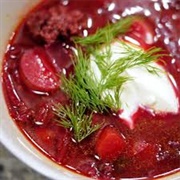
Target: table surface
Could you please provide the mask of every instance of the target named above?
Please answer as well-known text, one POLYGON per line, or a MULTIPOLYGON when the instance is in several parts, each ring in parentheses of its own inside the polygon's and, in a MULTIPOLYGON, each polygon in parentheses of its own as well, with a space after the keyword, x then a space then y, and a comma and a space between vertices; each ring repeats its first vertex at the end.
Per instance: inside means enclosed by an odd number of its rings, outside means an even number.
POLYGON ((51 180, 43 176, 36 172, 20 161, 4 148, 2 144, 0 144, 0 180, 51 180))

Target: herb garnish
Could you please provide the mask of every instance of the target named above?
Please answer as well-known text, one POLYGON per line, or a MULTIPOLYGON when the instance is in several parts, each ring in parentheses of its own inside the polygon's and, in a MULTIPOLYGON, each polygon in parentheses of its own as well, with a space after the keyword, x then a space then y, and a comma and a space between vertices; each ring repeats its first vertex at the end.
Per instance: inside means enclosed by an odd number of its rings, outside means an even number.
POLYGON ((117 22, 112 24, 109 24, 103 28, 99 29, 98 29, 96 33, 92 35, 90 35, 84 38, 79 37, 75 37, 74 40, 74 42, 79 44, 83 46, 88 46, 93 45, 97 46, 98 45, 107 44, 107 43, 112 41, 117 35, 121 35, 126 33, 129 29, 135 19, 140 18, 139 16, 131 16, 124 18, 117 22))
POLYGON ((61 121, 58 121, 62 127, 67 128, 73 130, 74 135, 74 139, 78 142, 82 141, 84 139, 92 133, 98 129, 99 129, 100 125, 99 124, 95 125, 92 125, 92 112, 89 116, 85 114, 86 108, 81 105, 75 104, 71 104, 71 106, 67 105, 63 106, 62 104, 58 104, 56 107, 55 111, 56 115, 60 118, 61 121))
POLYGON ((71 74, 68 78, 64 75, 61 76, 62 84, 62 90, 68 94, 72 102, 69 106, 58 105, 56 109, 56 114, 59 118, 60 125, 66 128, 72 129, 74 133, 74 137, 77 142, 79 142, 88 136, 99 128, 99 125, 92 125, 92 115, 86 115, 86 111, 96 112, 113 111, 119 110, 121 106, 120 97, 122 86, 129 78, 122 74, 128 69, 137 66, 145 67, 150 73, 157 73, 158 69, 150 65, 151 62, 157 61, 160 56, 161 48, 152 48, 146 51, 140 48, 135 48, 122 41, 118 40, 118 46, 123 48, 123 52, 112 52, 115 53, 121 53, 123 56, 111 61, 112 53, 111 45, 114 39, 120 34, 126 33, 135 18, 131 17, 128 17, 114 24, 109 25, 97 31, 96 33, 85 38, 74 38, 74 41, 77 47, 77 54, 74 63, 74 74, 71 74), (99 70, 101 75, 100 80, 97 79, 92 69, 92 63, 95 63, 99 70), (110 94, 112 89, 114 91, 114 95, 110 94), (86 48, 86 54, 82 49, 86 48))
POLYGON ((103 53, 103 54, 98 51, 100 50, 94 50, 93 56, 94 60, 100 71, 101 75, 99 82, 92 71, 92 67, 90 59, 87 55, 83 53, 81 49, 78 49, 78 54, 75 61, 74 66, 74 74, 69 77, 70 78, 63 77, 62 80, 64 91, 71 97, 72 101, 76 102, 81 103, 86 106, 89 110, 101 112, 111 110, 117 111, 120 107, 120 92, 122 85, 130 78, 121 74, 128 69, 137 66, 142 66, 146 68, 149 72, 153 73, 157 73, 158 69, 148 64, 157 60, 160 55, 156 54, 162 50, 159 48, 153 48, 146 51, 141 49, 137 49, 133 48, 125 43, 119 41, 119 46, 122 46, 124 50, 122 53, 126 55, 125 56, 114 61, 108 61, 110 55, 108 50, 103 53), (110 90, 112 89, 116 92, 114 97, 106 91, 106 95, 102 98, 102 94, 107 90, 110 90))

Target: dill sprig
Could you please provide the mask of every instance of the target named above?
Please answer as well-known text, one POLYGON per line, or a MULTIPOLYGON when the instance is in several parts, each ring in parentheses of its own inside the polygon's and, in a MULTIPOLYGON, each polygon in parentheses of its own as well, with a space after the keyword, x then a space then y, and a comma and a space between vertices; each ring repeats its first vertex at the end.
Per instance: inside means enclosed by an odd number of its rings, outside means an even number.
POLYGON ((90 66, 90 61, 86 59, 88 58, 82 53, 83 52, 79 49, 77 58, 74 64, 74 74, 71 74, 67 79, 65 75, 62 75, 61 77, 62 85, 62 89, 67 93, 72 100, 74 102, 78 103, 83 104, 90 110, 99 111, 101 112, 106 109, 105 108, 103 101, 101 101, 100 94, 101 90, 99 89, 101 88, 100 86, 96 86, 94 81, 91 76, 91 73, 88 71, 90 66))
POLYGON ((85 38, 74 38, 74 42, 76 46, 77 51, 74 62, 74 73, 68 76, 62 75, 61 78, 62 82, 61 89, 67 93, 72 102, 70 105, 62 106, 64 105, 58 105, 55 110, 56 115, 58 116, 60 125, 73 131, 75 140, 79 142, 98 129, 100 125, 92 126, 92 114, 94 112, 115 111, 119 110, 121 106, 121 100, 120 96, 122 91, 122 87, 127 81, 132 79, 123 74, 127 69, 139 66, 143 67, 151 73, 158 74, 159 70, 150 63, 156 61, 163 55, 161 49, 154 47, 146 51, 139 48, 135 48, 117 39, 116 41, 123 51, 119 52, 115 52, 112 48, 113 40, 119 35, 121 35, 128 31, 129 28, 133 22, 134 17, 127 17, 114 24, 109 24, 105 27, 97 31, 96 33, 85 38), (100 77, 96 77, 96 75, 92 65, 94 63, 100 73, 100 77), (116 59, 112 59, 113 53, 117 53, 116 59), (87 111, 92 113, 88 115, 87 111), (86 51, 84 53, 84 47, 86 51))
MULTIPOLYGON (((136 66, 140 66, 144 67, 149 71, 155 72, 159 70, 151 65, 152 62, 154 62, 158 61, 161 56, 162 58, 162 50, 161 48, 153 47, 147 50, 146 51, 140 48, 135 48, 130 45, 129 44, 122 41, 119 41, 117 40, 118 45, 121 50, 123 50, 124 51, 117 52, 113 52, 114 54, 118 54, 122 56, 117 59, 113 60, 114 61, 109 60, 111 55, 109 55, 109 46, 107 51, 105 48, 105 53, 106 55, 107 53, 106 58, 103 53, 104 58, 100 60, 98 58, 99 54, 97 57, 95 54, 95 61, 100 69, 102 74, 106 73, 105 74, 105 76, 112 77, 110 78, 109 83, 112 79, 111 78, 119 77, 118 76, 118 74, 122 74, 126 70, 132 68, 136 66)), ((110 53, 112 53, 112 50, 110 50, 110 53)))
POLYGON ((94 53, 89 56, 83 53, 83 51, 79 47, 74 67, 74 74, 67 78, 64 76, 62 76, 62 86, 64 91, 71 97, 72 101, 81 103, 85 105, 89 109, 93 111, 103 112, 104 111, 112 110, 116 111, 121 107, 120 96, 121 88, 130 78, 122 74, 128 69, 138 66, 145 67, 149 72, 158 74, 158 69, 149 63, 156 61, 161 56, 157 53, 161 52, 161 48, 152 48, 146 51, 139 48, 133 48, 127 44, 119 41, 119 46, 121 46, 124 51, 119 53, 124 54, 121 58, 111 61, 108 59, 111 58, 111 49, 110 47, 102 53, 99 49, 94 51, 94 53), (100 70, 101 76, 100 80, 97 80, 93 71, 93 68, 91 64, 92 61, 94 61, 100 70), (109 90, 113 90, 115 93, 114 97, 109 90), (106 96, 101 96, 104 94, 106 96))
POLYGON ((97 30, 95 34, 87 36, 86 38, 76 37, 74 38, 74 42, 79 44, 83 46, 96 45, 106 44, 107 42, 111 42, 117 35, 121 35, 126 33, 129 29, 133 22, 133 20, 139 18, 138 16, 129 16, 119 21, 118 22, 109 24, 102 28, 97 30))
POLYGON ((80 142, 86 138, 88 136, 100 128, 100 126, 99 124, 95 125, 92 125, 92 112, 90 115, 86 115, 85 112, 87 108, 84 105, 80 104, 76 104, 72 103, 74 104, 64 106, 61 104, 56 105, 55 112, 58 117, 61 120, 57 120, 57 121, 61 127, 67 128, 72 130, 74 135, 74 139, 78 142, 80 142))

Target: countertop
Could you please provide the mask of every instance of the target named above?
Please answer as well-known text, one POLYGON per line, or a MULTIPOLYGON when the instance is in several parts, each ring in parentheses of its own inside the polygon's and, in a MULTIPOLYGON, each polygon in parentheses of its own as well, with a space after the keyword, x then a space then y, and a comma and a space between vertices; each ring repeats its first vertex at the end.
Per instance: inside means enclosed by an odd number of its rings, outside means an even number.
POLYGON ((2 144, 0 144, 0 180, 51 180, 43 176, 36 172, 20 161, 4 148, 2 144))

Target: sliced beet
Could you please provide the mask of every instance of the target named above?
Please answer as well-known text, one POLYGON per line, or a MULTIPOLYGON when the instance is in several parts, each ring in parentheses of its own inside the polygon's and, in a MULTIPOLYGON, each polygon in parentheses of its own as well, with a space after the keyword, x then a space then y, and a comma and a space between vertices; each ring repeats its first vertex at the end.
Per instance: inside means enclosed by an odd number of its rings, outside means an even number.
POLYGON ((122 135, 116 130, 116 128, 108 126, 109 127, 105 127, 99 136, 99 137, 96 143, 96 151, 100 158, 106 160, 112 160, 117 158, 122 152, 126 144, 124 139, 122 135))
POLYGON ((30 89, 39 91, 48 92, 52 91, 58 88, 59 84, 59 79, 57 75, 57 73, 52 65, 49 60, 49 58, 44 49, 42 48, 36 48, 32 49, 26 50, 22 57, 20 61, 20 73, 23 80, 27 87, 31 88, 30 89))

